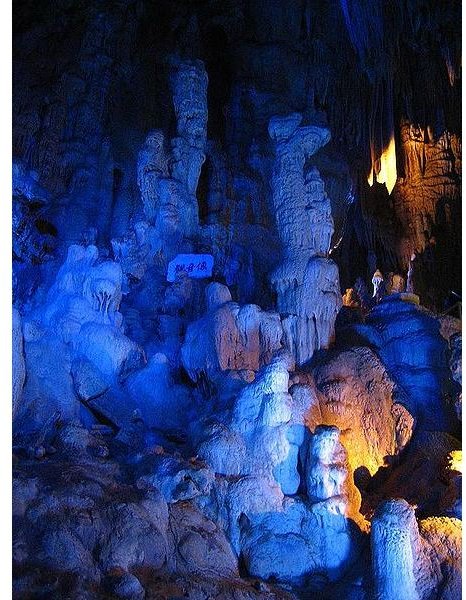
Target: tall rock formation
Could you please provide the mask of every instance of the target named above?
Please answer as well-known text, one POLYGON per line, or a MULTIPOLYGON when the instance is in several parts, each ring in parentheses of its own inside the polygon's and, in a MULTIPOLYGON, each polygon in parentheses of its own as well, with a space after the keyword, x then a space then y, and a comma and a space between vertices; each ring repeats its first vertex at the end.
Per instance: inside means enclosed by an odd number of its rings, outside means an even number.
POLYGON ((150 131, 139 153, 137 169, 138 181, 145 217, 154 228, 154 234, 163 240, 193 234, 198 226, 199 222, 196 192, 202 165, 205 159, 205 151, 207 131, 207 75, 202 61, 175 62, 171 79, 172 97, 177 124, 177 136, 167 141, 163 132, 159 130, 150 131))
POLYGON ((286 343, 299 365, 308 361, 316 349, 327 348, 332 341, 336 316, 342 304, 337 266, 328 256, 333 230, 330 202, 324 191, 324 184, 316 168, 305 169, 306 161, 330 140, 330 132, 323 126, 301 126, 302 117, 298 112, 282 117, 273 117, 269 123, 269 135, 275 143, 275 161, 272 177, 272 198, 278 232, 283 248, 282 262, 271 276, 272 285, 276 289, 278 310, 283 316, 286 343))

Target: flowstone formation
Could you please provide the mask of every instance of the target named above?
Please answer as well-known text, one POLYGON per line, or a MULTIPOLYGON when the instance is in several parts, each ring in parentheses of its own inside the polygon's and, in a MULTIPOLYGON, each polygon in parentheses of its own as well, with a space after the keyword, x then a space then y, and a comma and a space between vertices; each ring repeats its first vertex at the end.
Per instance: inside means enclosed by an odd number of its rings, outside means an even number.
MULTIPOLYGON (((57 418, 66 422, 81 417, 86 418, 86 408, 79 400, 86 402, 100 396, 118 382, 118 378, 125 372, 144 362, 143 350, 134 342, 124 335, 120 310, 122 274, 120 264, 107 260, 100 260, 97 246, 72 245, 44 302, 29 312, 23 319, 24 358, 28 375, 15 416, 19 434, 25 429, 43 426, 53 412, 57 411, 57 418)), ((87 420, 93 422, 94 418, 89 414, 87 420)))
POLYGON ((241 306, 233 302, 229 288, 219 283, 211 283, 205 288, 207 314, 199 320, 189 325, 181 351, 182 364, 194 382, 204 373, 213 381, 219 373, 226 370, 239 371, 256 371, 262 366, 268 363, 274 352, 280 348, 283 331, 278 313, 262 311, 258 306, 249 304, 241 306))
POLYGON ((349 327, 349 332, 345 332, 350 342, 354 344, 363 343, 375 348, 397 386, 399 401, 408 409, 418 422, 418 427, 429 430, 446 430, 453 426, 454 420, 452 408, 445 400, 450 374, 448 366, 448 345, 440 333, 440 324, 435 315, 413 302, 413 298, 398 294, 390 294, 382 299, 367 316, 364 324, 358 324, 349 327))
POLYGON ((199 455, 213 467, 216 473, 227 475, 260 475, 276 481, 285 494, 294 494, 300 485, 297 470, 299 443, 293 436, 291 397, 288 393, 288 372, 292 365, 286 356, 278 355, 258 372, 253 382, 242 389, 236 399, 228 418, 222 423, 209 423, 198 450, 199 455))
POLYGON ((459 114, 460 51, 457 4, 431 0, 348 2, 131 0, 87 2, 14 3, 13 254, 12 373, 13 461, 13 599, 93 600, 108 599, 325 600, 458 600, 461 580, 461 320, 458 259, 461 156, 459 114))
POLYGON ((313 579, 322 578, 326 583, 340 579, 356 560, 360 551, 361 534, 350 520, 346 518, 348 499, 346 491, 346 482, 348 471, 345 451, 339 440, 339 430, 335 427, 320 426, 305 439, 304 461, 305 497, 284 498, 281 513, 258 515, 242 528, 242 544, 245 560, 250 572, 263 578, 298 584, 307 581, 312 586, 313 579))
POLYGON ((283 117, 273 117, 269 123, 269 135, 274 142, 275 158, 271 183, 273 204, 278 232, 283 248, 282 261, 270 278, 277 293, 277 307, 283 318, 286 343, 299 365, 309 361, 315 350, 328 347, 333 338, 336 315, 342 304, 337 265, 328 257, 333 231, 333 224, 329 199, 324 190, 324 184, 316 168, 305 169, 305 161, 330 140, 330 132, 323 126, 301 126, 302 115, 296 113, 283 117))

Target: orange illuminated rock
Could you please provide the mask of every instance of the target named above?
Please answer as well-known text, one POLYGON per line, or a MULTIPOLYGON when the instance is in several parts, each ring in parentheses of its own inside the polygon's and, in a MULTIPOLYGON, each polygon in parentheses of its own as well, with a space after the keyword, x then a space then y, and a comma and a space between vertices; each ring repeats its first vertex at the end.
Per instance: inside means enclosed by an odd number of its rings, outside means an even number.
POLYGON ((359 519, 358 513, 361 501, 360 493, 356 486, 363 489, 371 477, 383 466, 389 464, 391 458, 397 456, 410 440, 414 422, 408 411, 394 400, 394 384, 377 356, 368 348, 355 347, 350 350, 334 354, 314 369, 313 377, 307 376, 291 388, 294 403, 302 407, 305 425, 313 432, 319 425, 336 426, 341 432, 340 439, 347 453, 350 474, 348 485, 350 512, 354 518, 359 519))
POLYGON ((386 462, 385 457, 397 455, 406 445, 410 439, 413 427, 413 418, 406 409, 394 400, 394 384, 378 357, 368 348, 355 347, 350 350, 335 354, 313 370, 314 382, 316 394, 312 394, 312 384, 295 386, 292 390, 293 398, 302 395, 309 397, 308 410, 305 418, 307 426, 313 431, 318 424, 333 425, 341 430, 341 440, 347 451, 350 466, 353 471, 359 468, 367 469, 372 476, 386 462))

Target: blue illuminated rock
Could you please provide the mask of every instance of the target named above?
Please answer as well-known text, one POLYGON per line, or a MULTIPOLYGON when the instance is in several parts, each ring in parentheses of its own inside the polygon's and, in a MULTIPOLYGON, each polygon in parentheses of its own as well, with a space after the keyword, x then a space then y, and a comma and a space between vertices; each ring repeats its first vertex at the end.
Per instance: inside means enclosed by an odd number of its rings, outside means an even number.
POLYGON ((13 307, 12 320, 12 324, 13 328, 12 333, 12 380, 13 390, 12 407, 13 419, 20 408, 23 387, 26 376, 26 369, 23 351, 23 337, 20 313, 13 307))
POLYGON ((348 469, 346 452, 339 441, 340 433, 337 427, 319 426, 308 438, 303 455, 304 480, 307 498, 303 499, 298 497, 284 499, 281 510, 274 513, 254 515, 241 529, 241 546, 249 572, 264 579, 274 578, 279 581, 303 585, 305 580, 318 574, 330 581, 338 580, 354 563, 360 551, 360 532, 347 517, 348 507, 347 479, 348 469))
POLYGON ((285 355, 278 355, 266 366, 259 370, 255 379, 241 390, 233 405, 231 412, 224 422, 209 424, 201 435, 201 439, 198 449, 198 454, 209 463, 216 473, 227 475, 256 475, 277 481, 284 494, 293 494, 298 490, 300 480, 297 470, 299 442, 295 439, 292 430, 292 403, 288 388, 290 362, 285 355))
POLYGON ((29 414, 30 423, 40 427, 56 410, 66 422, 80 417, 80 407, 79 398, 86 400, 103 394, 112 384, 116 384, 119 376, 143 365, 142 349, 124 334, 122 328, 122 314, 118 311, 122 296, 122 273, 119 265, 111 261, 100 261, 96 246, 71 245, 66 259, 60 269, 43 302, 26 314, 24 320, 24 348, 26 368, 29 373, 24 390, 20 419, 29 414))
POLYGON ((286 344, 300 366, 310 360, 315 350, 328 347, 333 340, 335 319, 342 304, 337 265, 327 257, 329 251, 334 228, 329 199, 324 190, 324 184, 316 168, 305 169, 305 161, 330 139, 330 132, 324 127, 300 125, 302 118, 301 114, 295 113, 284 117, 273 117, 269 123, 269 134, 275 143, 275 161, 272 173, 272 202, 283 252, 282 261, 271 275, 271 282, 277 293, 277 307, 283 319, 286 344))
POLYGON ((460 597, 461 506, 459 421, 461 369, 460 321, 459 280, 461 150, 458 85, 461 79, 459 3, 429 2, 240 0, 195 2, 181 0, 90 2, 13 2, 13 431, 13 594, 16 599, 178 598, 231 600, 317 598, 352 600, 456 600, 460 597), (373 277, 375 297, 364 287, 373 277))
POLYGON ((380 504, 374 515, 371 531, 371 542, 373 581, 376 598, 387 599, 401 597, 415 600, 428 598, 433 588, 442 588, 442 597, 454 599, 460 593, 461 579, 460 555, 461 521, 453 518, 435 517, 416 522, 414 508, 402 499, 391 499, 380 504))
POLYGON ((413 508, 404 500, 391 500, 380 504, 373 518, 371 532, 371 547, 376 597, 385 600, 401 596, 409 600, 419 600, 420 596, 416 588, 415 571, 415 563, 419 549, 419 536, 413 508))
POLYGON ((367 317, 364 325, 356 325, 351 328, 357 335, 352 339, 353 343, 365 342, 376 350, 388 372, 396 384, 398 401, 406 407, 416 420, 416 427, 429 430, 447 430, 452 423, 453 416, 444 399, 449 376, 447 349, 447 343, 440 334, 440 325, 434 315, 425 309, 409 301, 404 301, 397 293, 384 297, 382 301, 374 307, 367 317))

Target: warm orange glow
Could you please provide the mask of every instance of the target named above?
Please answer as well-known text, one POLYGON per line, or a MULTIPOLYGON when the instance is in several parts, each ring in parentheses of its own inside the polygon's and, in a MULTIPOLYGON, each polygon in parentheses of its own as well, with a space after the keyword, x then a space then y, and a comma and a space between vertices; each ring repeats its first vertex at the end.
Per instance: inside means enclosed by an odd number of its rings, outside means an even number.
POLYGON ((449 453, 449 469, 452 471, 457 471, 462 474, 462 450, 455 450, 449 453))
POLYGON ((379 160, 375 161, 380 164, 380 168, 377 172, 374 160, 368 179, 369 186, 372 186, 374 182, 374 174, 375 172, 376 181, 379 183, 385 184, 390 195, 397 180, 396 160, 395 143, 394 136, 392 136, 388 145, 384 150, 379 160))

